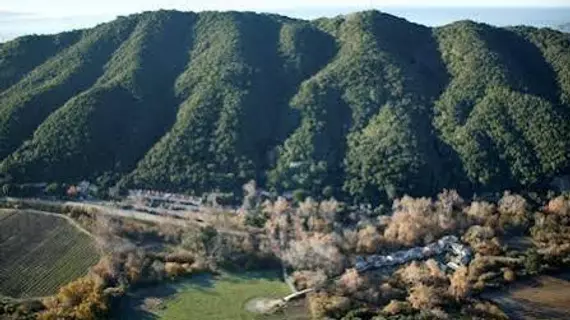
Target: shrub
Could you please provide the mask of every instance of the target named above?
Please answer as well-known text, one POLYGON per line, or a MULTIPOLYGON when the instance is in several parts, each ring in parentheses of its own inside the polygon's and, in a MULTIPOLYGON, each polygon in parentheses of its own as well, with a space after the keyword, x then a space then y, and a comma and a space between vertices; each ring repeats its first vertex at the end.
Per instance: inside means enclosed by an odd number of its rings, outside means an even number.
POLYGON ((445 294, 440 290, 434 287, 420 283, 413 286, 410 290, 409 295, 407 299, 410 303, 413 308, 419 310, 429 310, 434 308, 440 305, 444 302, 445 298, 445 294))
POLYGON ((425 262, 421 262, 415 261, 399 269, 395 274, 399 280, 408 285, 422 284, 431 285, 439 285, 447 283, 447 278, 440 268, 435 260, 431 259, 425 262))
POLYGON ((527 229, 530 222, 530 209, 528 203, 522 196, 506 192, 499 201, 498 205, 498 210, 500 214, 500 225, 504 230, 509 231, 521 232, 527 229))
POLYGON ((307 288, 318 287, 322 285, 326 282, 327 278, 323 271, 320 270, 316 271, 295 271, 291 276, 293 279, 296 288, 301 290, 307 288))
POLYGON ((459 232, 469 226, 471 222, 462 210, 463 200, 459 197, 455 191, 445 191, 439 195, 438 201, 434 203, 430 198, 413 198, 406 196, 401 199, 394 201, 393 209, 394 213, 390 222, 385 230, 384 235, 387 240, 409 246, 429 243, 446 233, 451 232, 459 232))
POLYGON ((357 292, 361 290, 365 284, 365 278, 364 280, 355 268, 351 268, 346 270, 344 274, 340 277, 339 282, 342 288, 348 293, 352 294, 357 292))
POLYGON ((555 198, 550 200, 545 209, 546 212, 552 214, 556 214, 562 216, 570 216, 570 200, 563 196, 559 196, 555 198))
POLYGON ((334 275, 338 274, 344 269, 345 259, 344 257, 336 246, 332 237, 321 234, 315 234, 307 239, 299 241, 292 241, 289 248, 285 253, 283 257, 286 262, 297 270, 322 270, 328 275, 334 275))
POLYGON ((486 302, 478 302, 473 305, 467 304, 463 309, 463 313, 478 317, 482 319, 507 320, 510 319, 500 308, 493 304, 485 301, 486 302))
POLYGON ((164 264, 164 269, 168 277, 173 278, 178 277, 185 274, 188 270, 182 264, 174 262, 168 262, 164 264))
POLYGON ((107 299, 102 290, 103 288, 100 282, 93 277, 83 277, 61 288, 56 296, 45 300, 44 303, 47 309, 38 316, 39 320, 51 320, 66 319, 85 320, 104 319, 107 312, 107 299))
POLYGON ((505 268, 503 271, 503 277, 506 282, 513 282, 516 280, 516 276, 515 272, 511 269, 509 268, 505 268))
POLYGON ((388 315, 395 315, 408 314, 412 312, 412 307, 409 302, 396 300, 391 300, 390 303, 383 308, 382 312, 388 315))
POLYGON ((313 293, 308 296, 308 301, 310 314, 313 319, 322 319, 328 316, 332 316, 332 317, 340 315, 344 313, 349 309, 351 304, 348 298, 339 296, 331 295, 321 292, 316 292, 318 293, 313 293))
POLYGON ((492 256, 500 254, 502 250, 501 246, 497 237, 495 237, 495 233, 493 229, 488 226, 484 226, 476 225, 469 228, 462 238, 466 242, 472 247, 475 252, 484 255, 490 255, 492 256))
POLYGON ((471 285, 468 277, 469 273, 468 268, 463 266, 456 270, 450 278, 450 283, 449 292, 457 301, 461 301, 470 295, 471 289, 471 285))
POLYGON ((370 253, 374 253, 378 251, 381 246, 383 242, 383 238, 376 228, 375 226, 369 225, 364 228, 358 231, 357 237, 358 237, 357 247, 356 248, 358 252, 370 253))

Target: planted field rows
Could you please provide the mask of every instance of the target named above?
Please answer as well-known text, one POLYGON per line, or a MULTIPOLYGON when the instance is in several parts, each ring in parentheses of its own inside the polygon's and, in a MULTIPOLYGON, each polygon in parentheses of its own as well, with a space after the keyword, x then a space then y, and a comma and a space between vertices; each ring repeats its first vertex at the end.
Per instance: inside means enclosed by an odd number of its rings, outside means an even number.
POLYGON ((79 231, 64 219, 57 217, 28 212, 14 211, 0 211, 0 295, 22 298, 45 296, 56 293, 59 287, 87 273, 88 269, 98 261, 99 256, 92 239, 87 235, 79 231))

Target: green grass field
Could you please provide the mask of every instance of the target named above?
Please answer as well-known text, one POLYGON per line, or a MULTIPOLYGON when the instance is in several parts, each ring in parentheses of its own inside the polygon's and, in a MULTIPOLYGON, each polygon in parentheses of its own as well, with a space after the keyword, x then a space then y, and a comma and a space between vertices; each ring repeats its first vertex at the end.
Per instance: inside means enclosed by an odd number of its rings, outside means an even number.
MULTIPOLYGON (((134 294, 129 306, 122 309, 121 314, 117 319, 157 319, 180 320, 194 319, 207 320, 240 320, 269 319, 249 312, 245 310, 245 304, 252 299, 261 297, 268 298, 275 298, 282 297, 290 293, 289 288, 279 279, 275 273, 246 273, 244 274, 225 274, 219 277, 214 277, 208 274, 195 276, 182 282, 166 284, 159 286, 147 288, 134 294), (144 307, 144 300, 156 298, 162 301, 159 307, 150 310, 144 307)), ((270 319, 293 319, 282 314, 282 316, 271 316, 270 319)), ((296 315, 294 319, 302 319, 296 315)))
POLYGON ((87 235, 79 231, 63 218, 21 211, 0 210, 0 295, 18 298, 40 297, 56 293, 59 287, 87 273, 89 267, 98 262, 99 256, 92 239, 87 235))

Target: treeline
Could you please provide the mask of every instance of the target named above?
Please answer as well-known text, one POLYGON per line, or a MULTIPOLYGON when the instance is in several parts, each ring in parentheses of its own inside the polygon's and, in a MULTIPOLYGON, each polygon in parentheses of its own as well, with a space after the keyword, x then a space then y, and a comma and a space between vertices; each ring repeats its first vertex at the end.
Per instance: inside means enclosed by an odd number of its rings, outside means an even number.
POLYGON ((546 189, 552 178, 570 173, 570 40, 567 35, 553 30, 522 27, 500 28, 464 21, 433 29, 372 10, 335 18, 304 21, 273 15, 231 12, 188 13, 161 11, 128 16, 87 30, 51 36, 24 37, 0 46, 0 183, 100 181, 103 187, 158 189, 199 195, 210 191, 240 194, 242 184, 253 179, 265 189, 361 202, 384 203, 404 195, 434 195, 443 188, 458 189, 462 194, 524 189, 546 189))
POLYGON ((433 198, 405 196, 394 201, 391 208, 374 210, 367 206, 355 207, 333 200, 318 201, 308 198, 298 203, 281 198, 274 201, 264 199, 250 186, 243 188, 247 191, 239 217, 245 233, 226 233, 211 226, 202 227, 163 223, 157 224, 107 217, 93 210, 71 205, 48 204, 31 201, 6 202, 12 207, 23 208, 30 207, 68 215, 96 235, 105 257, 87 275, 62 288, 57 295, 37 302, 0 301, 0 315, 21 317, 38 315, 40 319, 107 319, 125 294, 135 287, 202 272, 216 272, 222 269, 279 268, 281 262, 287 267, 297 289, 316 288, 307 298, 308 310, 313 318, 360 319, 508 319, 500 309, 480 298, 481 291, 503 286, 516 280, 567 267, 570 262, 570 194, 527 197, 507 191, 494 198, 463 199, 455 190, 445 190, 433 198), (470 262, 456 270, 444 267, 447 258, 439 257, 424 261, 416 261, 375 272, 359 272, 353 268, 357 257, 372 254, 388 254, 400 249, 432 243, 445 235, 455 235, 472 248, 474 255, 470 262), (262 227, 249 227, 250 223, 262 227))
POLYGON ((406 196, 395 201, 390 212, 381 213, 361 208, 348 208, 342 203, 332 200, 317 202, 310 198, 296 205, 282 198, 274 202, 268 201, 256 205, 249 199, 245 215, 257 216, 253 221, 263 220, 274 253, 293 270, 292 277, 298 289, 317 288, 308 297, 308 308, 313 318, 358 319, 509 319, 500 309, 480 298, 479 294, 485 290, 501 287, 518 279, 531 277, 541 273, 566 268, 570 260, 570 246, 567 241, 570 224, 570 198, 569 194, 542 198, 528 199, 520 195, 508 192, 494 199, 481 198, 470 200, 464 199, 454 190, 445 190, 434 198, 406 196), (359 272, 354 269, 355 257, 373 254, 388 254, 400 249, 429 244, 446 235, 456 235, 473 250, 473 260, 455 270, 445 266, 445 259, 438 257, 423 261, 416 261, 391 268, 385 267, 375 272, 359 272))

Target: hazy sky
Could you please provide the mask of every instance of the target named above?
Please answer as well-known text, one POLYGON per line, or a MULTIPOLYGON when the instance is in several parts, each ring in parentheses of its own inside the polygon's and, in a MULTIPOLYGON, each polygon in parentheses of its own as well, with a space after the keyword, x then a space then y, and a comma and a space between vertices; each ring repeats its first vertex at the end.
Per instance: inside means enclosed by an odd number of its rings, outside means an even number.
POLYGON ((490 6, 557 6, 570 5, 570 0, 434 0, 430 1, 422 0, 289 0, 285 1, 267 0, 142 0, 94 0, 85 1, 71 0, 1 0, 0 11, 27 12, 57 17, 75 15, 120 14, 164 8, 168 9, 173 8, 184 10, 204 10, 208 9, 219 10, 260 10, 269 11, 307 7, 311 8, 320 7, 324 8, 331 7, 400 6, 460 6, 464 7, 475 6, 479 7, 490 6))
POLYGON ((148 10, 167 9, 176 9, 186 11, 219 10, 243 10, 272 12, 302 18, 313 18, 321 16, 332 16, 349 12, 374 8, 405 17, 412 21, 427 24, 441 24, 460 19, 472 19, 492 23, 511 21, 503 24, 534 23, 533 20, 548 21, 570 21, 570 0, 402 0, 229 0, 91 0, 87 1, 77 0, 0 0, 0 41, 10 39, 16 36, 33 33, 51 33, 78 28, 90 27, 102 22, 113 20, 116 16, 148 10), (495 20, 488 18, 490 11, 473 11, 468 7, 487 7, 496 8, 513 7, 526 8, 526 17, 510 17, 509 12, 493 13, 495 20), (560 7, 561 5, 568 8, 564 11, 550 9, 547 17, 545 11, 540 14, 534 13, 529 7, 560 7), (455 7, 455 11, 436 9, 443 7, 455 7), (421 11, 417 7, 430 8, 421 11))

